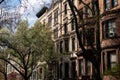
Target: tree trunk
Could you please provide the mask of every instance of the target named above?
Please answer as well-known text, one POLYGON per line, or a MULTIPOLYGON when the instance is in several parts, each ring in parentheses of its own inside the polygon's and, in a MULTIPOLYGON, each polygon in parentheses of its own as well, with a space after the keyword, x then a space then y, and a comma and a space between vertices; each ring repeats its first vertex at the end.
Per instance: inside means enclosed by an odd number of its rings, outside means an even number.
POLYGON ((95 73, 94 80, 102 80, 100 70, 100 66, 99 64, 96 68, 95 66, 95 73))
POLYGON ((5 72, 4 77, 4 79, 7 80, 7 74, 5 72))
POLYGON ((27 76, 24 76, 24 80, 29 80, 27 76))

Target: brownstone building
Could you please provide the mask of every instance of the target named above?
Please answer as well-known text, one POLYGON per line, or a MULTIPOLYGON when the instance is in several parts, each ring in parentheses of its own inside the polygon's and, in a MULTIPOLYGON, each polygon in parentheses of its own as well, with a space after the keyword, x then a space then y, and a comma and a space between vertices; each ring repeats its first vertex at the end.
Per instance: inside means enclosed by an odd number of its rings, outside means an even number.
MULTIPOLYGON (((77 37, 76 37, 74 20, 72 14, 72 13, 69 7, 67 0, 53 0, 53 2, 51 8, 43 8, 38 16, 40 21, 50 26, 53 33, 52 37, 55 43, 55 50, 58 55, 60 55, 59 61, 56 64, 52 65, 53 78, 58 80, 58 79, 62 80, 62 79, 66 80, 70 80, 70 79, 74 80, 77 79, 81 80, 92 79, 94 75, 94 70, 93 66, 90 62, 85 60, 81 55, 78 55, 78 52, 82 51, 78 45, 77 37)), ((100 14, 101 15, 100 18, 100 41, 102 49, 101 56, 101 74, 102 74, 107 70, 115 66, 116 64, 120 64, 120 20, 120 0, 99 0, 100 14)), ((78 0, 73 0, 73 2, 77 8, 82 13, 87 13, 83 15, 81 19, 86 19, 90 20, 88 22, 92 20, 93 24, 86 25, 85 28, 90 33, 92 44, 93 42, 95 46, 96 44, 96 28, 94 22, 96 21, 93 19, 91 19, 92 15, 90 9, 83 4, 83 3, 78 0)), ((83 0, 91 9, 92 6, 92 0, 83 0)), ((89 45, 88 45, 86 40, 83 34, 83 38, 84 46, 87 48, 85 49, 89 49, 89 45)))
MULTIPOLYGON (((119 23, 120 19, 120 1, 118 0, 99 0, 100 14, 101 15, 100 18, 100 38, 102 51, 101 54, 101 74, 102 74, 107 70, 114 67, 116 64, 120 64, 120 59, 119 61, 120 53, 120 27, 119 23)), ((78 55, 77 58, 78 65, 77 70, 77 74, 79 78, 79 79, 83 79, 84 80, 83 78, 87 76, 88 78, 92 79, 92 78, 94 75, 94 71, 93 67, 91 63, 87 61, 81 56, 78 55)), ((88 22, 94 23, 92 24, 88 24, 86 25, 86 29, 90 30, 91 37, 92 36, 93 36, 91 40, 92 40, 95 45, 96 45, 96 28, 94 22, 95 22, 93 18, 93 21, 91 21, 92 17, 92 14, 89 8, 85 6, 85 5, 81 3, 83 2, 79 2, 78 7, 79 11, 83 13, 87 13, 88 14, 83 14, 83 19, 87 19, 89 20, 88 22)), ((92 7, 92 3, 91 1, 93 0, 82 0, 88 5, 89 5, 90 8, 92 7)), ((87 44, 86 46, 87 42, 85 42, 85 47, 89 49, 89 47, 87 44)))

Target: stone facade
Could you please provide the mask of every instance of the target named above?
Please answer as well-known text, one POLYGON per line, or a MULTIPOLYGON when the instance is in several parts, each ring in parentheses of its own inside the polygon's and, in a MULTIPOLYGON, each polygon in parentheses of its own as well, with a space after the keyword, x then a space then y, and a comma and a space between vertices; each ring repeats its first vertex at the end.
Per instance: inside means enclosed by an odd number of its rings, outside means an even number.
MULTIPOLYGON (((50 26, 53 33, 52 38, 54 40, 55 46, 55 50, 58 55, 62 55, 62 56, 58 62, 57 64, 53 65, 53 72, 54 77, 52 78, 59 80, 57 79, 69 80, 71 79, 76 80, 74 79, 84 80, 88 78, 91 79, 93 78, 94 72, 93 66, 90 62, 85 60, 81 55, 77 55, 75 54, 81 51, 81 50, 78 44, 77 38, 75 33, 75 29, 73 17, 68 4, 67 1, 68 0, 57 0, 55 1, 53 0, 53 3, 50 9, 46 9, 45 13, 41 16, 39 16, 39 21, 44 23, 49 26, 50 26)), ((109 3, 103 1, 106 1, 104 0, 99 0, 100 13, 102 16, 100 19, 100 38, 102 50, 101 55, 101 74, 102 74, 111 67, 115 65, 116 64, 120 64, 120 37, 119 39, 120 33, 120 24, 119 26, 120 18, 120 0, 113 0, 109 0, 109 3), (109 13, 111 14, 106 14, 109 13), (112 10, 112 14, 111 12, 112 10)), ((85 12, 88 11, 88 13, 87 17, 91 17, 92 16, 89 10, 86 9, 85 5, 84 5, 78 0, 73 0, 74 3, 81 12, 85 12)), ((94 25, 86 25, 93 30, 92 33, 94 35, 93 40, 95 44, 96 42, 96 29, 94 25)), ((89 4, 90 8, 92 6, 91 1, 93 0, 82 0, 86 3, 89 4)), ((95 22, 94 19, 89 19, 89 21, 95 22)), ((86 19, 86 15, 83 15, 83 19, 86 19)), ((89 48, 90 47, 85 45, 85 47, 89 49, 89 48)))

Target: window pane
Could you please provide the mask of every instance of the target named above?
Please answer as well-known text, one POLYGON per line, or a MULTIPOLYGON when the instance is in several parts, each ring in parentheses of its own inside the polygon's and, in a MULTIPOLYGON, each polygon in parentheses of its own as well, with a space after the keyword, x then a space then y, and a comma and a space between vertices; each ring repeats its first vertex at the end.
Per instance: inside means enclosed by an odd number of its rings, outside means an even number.
POLYGON ((94 44, 95 40, 95 37, 94 28, 90 28, 86 30, 86 39, 88 46, 90 44, 94 44))
POLYGON ((79 60, 79 74, 80 76, 84 75, 84 65, 83 60, 79 60))
POLYGON ((67 4, 65 4, 64 7, 64 14, 67 14, 67 4))
POLYGON ((116 64, 117 63, 116 56, 116 51, 109 51, 108 54, 108 69, 111 68, 113 68, 116 64))
POLYGON ((68 30, 67 29, 67 23, 65 23, 64 26, 64 33, 66 34, 68 30))
POLYGON ((109 21, 108 24, 108 36, 110 37, 114 37, 115 35, 115 26, 116 28, 115 23, 114 21, 109 21))
POLYGON ((54 13, 54 24, 57 24, 58 22, 58 8, 54 13))
POLYGON ((103 29, 103 34, 104 38, 110 38, 115 37, 116 33, 116 25, 115 20, 111 20, 104 22, 103 29))
POLYGON ((75 51, 75 38, 72 38, 72 51, 75 51))
POLYGON ((111 7, 114 7, 118 5, 118 0, 113 0, 112 4, 113 6, 111 7))
POLYGON ((48 26, 51 26, 52 22, 52 16, 49 16, 48 19, 48 26))
POLYGON ((110 2, 112 1, 108 0, 105 0, 105 10, 106 10, 110 9, 111 3, 110 2))
POLYGON ((69 39, 67 37, 65 40, 65 52, 68 52, 69 50, 69 39))
POLYGON ((63 51, 63 41, 60 41, 60 53, 64 52, 63 51))
POLYGON ((116 54, 111 54, 110 56, 111 68, 113 68, 116 64, 116 54))
POLYGON ((58 29, 57 27, 54 31, 54 39, 58 38, 58 29))
POLYGON ((71 31, 75 29, 75 23, 73 18, 71 21, 71 31))
POLYGON ((69 76, 69 63, 65 63, 65 77, 68 78, 69 76))
POLYGON ((87 75, 90 75, 91 71, 91 65, 89 61, 87 61, 87 75))

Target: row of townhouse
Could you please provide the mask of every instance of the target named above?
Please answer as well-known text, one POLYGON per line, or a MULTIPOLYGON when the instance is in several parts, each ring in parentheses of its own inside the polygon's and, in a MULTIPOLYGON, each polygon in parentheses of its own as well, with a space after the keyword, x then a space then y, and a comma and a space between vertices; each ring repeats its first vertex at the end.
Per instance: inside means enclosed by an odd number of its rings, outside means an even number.
MULTIPOLYGON (((52 65, 53 74, 53 78, 58 80, 59 79, 63 79, 67 80, 74 79, 84 80, 85 77, 92 79, 94 72, 93 66, 90 62, 85 60, 78 52, 81 50, 79 46, 78 47, 78 42, 77 37, 75 31, 75 26, 74 21, 71 10, 70 9, 67 0, 53 0, 50 8, 44 7, 37 13, 38 20, 41 22, 50 26, 53 33, 52 38, 54 40, 55 46, 55 50, 57 54, 63 54, 63 57, 57 62, 52 65), (63 52, 67 54, 67 56, 64 56, 63 52)), ((102 74, 111 67, 112 67, 116 64, 120 64, 120 38, 119 40, 120 32, 120 24, 119 26, 120 18, 120 0, 99 0, 100 14, 103 15, 100 20, 100 39, 102 48, 101 57, 101 74, 102 74), (110 12, 110 11, 114 12, 111 14, 106 14, 110 12)), ((79 1, 81 0, 73 0, 73 2, 77 7, 80 11, 82 13, 86 12, 88 14, 83 14, 82 18, 84 19, 88 18, 92 16, 90 10, 84 5, 79 1)), ((96 30, 95 25, 91 24, 92 25, 85 25, 90 27, 86 28, 87 29, 91 31, 90 33, 92 37, 92 40, 95 44, 96 42, 96 30)), ((92 5, 92 0, 82 0, 91 7, 92 5)), ((87 44, 85 39, 82 40, 86 42, 85 43, 86 48, 89 47, 87 44)))

